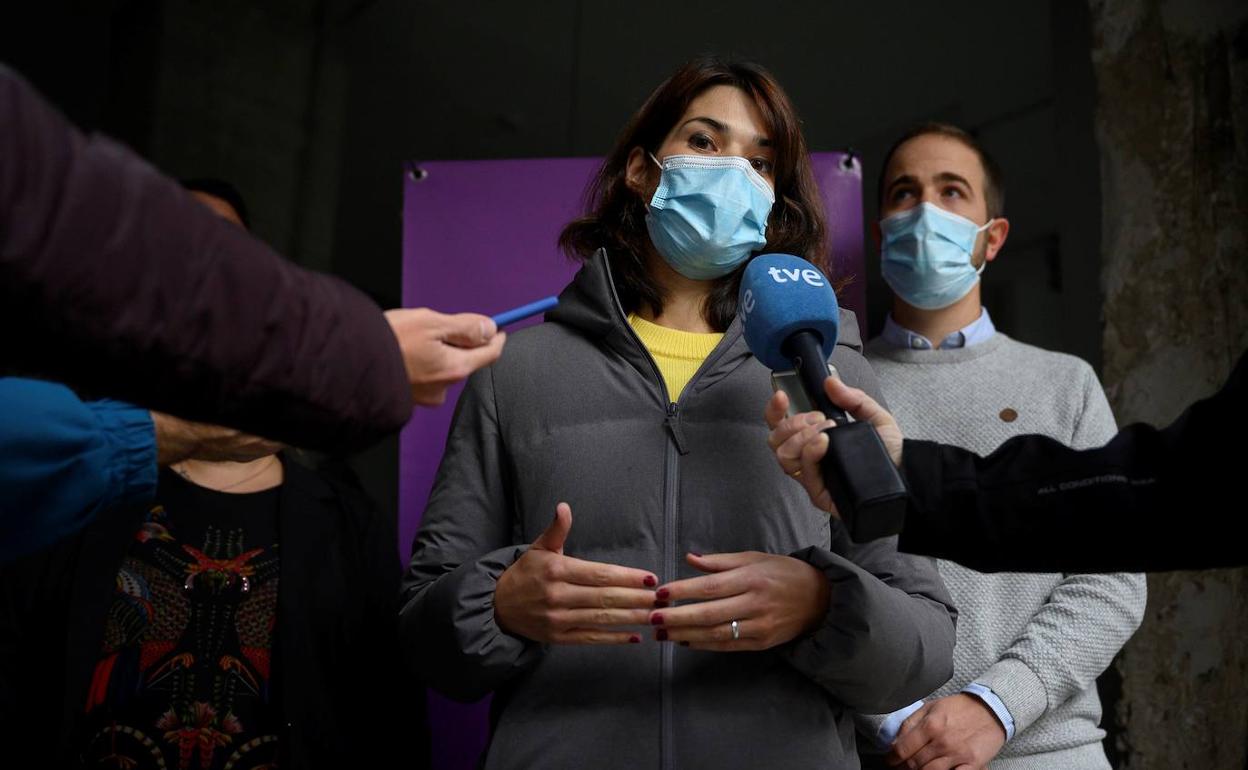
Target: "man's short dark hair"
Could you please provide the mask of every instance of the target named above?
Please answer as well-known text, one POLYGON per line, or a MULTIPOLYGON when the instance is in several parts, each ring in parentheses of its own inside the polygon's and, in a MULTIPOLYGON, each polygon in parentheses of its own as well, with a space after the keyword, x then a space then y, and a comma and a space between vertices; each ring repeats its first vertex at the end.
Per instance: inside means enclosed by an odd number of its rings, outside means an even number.
POLYGON ((230 205, 234 210, 245 229, 250 229, 250 221, 247 206, 240 192, 231 184, 223 180, 212 178, 192 178, 181 181, 182 188, 192 192, 201 192, 224 201, 230 205))
POLYGON ((926 135, 939 135, 957 140, 973 151, 979 159, 984 172, 985 184, 984 195, 989 219, 1003 216, 1005 195, 1003 174, 1000 167, 976 138, 966 131, 954 125, 937 122, 925 122, 906 131, 890 148, 886 154, 880 169, 878 186, 879 192, 878 204, 883 207, 885 192, 885 174, 893 156, 902 145, 915 138, 926 135))

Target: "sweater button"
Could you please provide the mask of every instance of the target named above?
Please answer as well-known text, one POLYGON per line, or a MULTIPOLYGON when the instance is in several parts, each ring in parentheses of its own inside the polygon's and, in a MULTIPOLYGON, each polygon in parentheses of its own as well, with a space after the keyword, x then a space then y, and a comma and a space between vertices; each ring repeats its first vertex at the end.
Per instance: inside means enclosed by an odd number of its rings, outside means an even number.
POLYGON ((1001 420, 1007 423, 1012 423, 1018 418, 1018 412, 1011 408, 1006 408, 1001 411, 999 415, 1001 420))

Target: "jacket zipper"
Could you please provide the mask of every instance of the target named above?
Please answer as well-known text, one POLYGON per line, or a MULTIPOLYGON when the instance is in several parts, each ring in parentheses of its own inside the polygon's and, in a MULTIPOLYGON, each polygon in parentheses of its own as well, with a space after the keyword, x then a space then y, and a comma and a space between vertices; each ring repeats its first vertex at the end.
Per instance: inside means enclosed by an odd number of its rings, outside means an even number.
MULTIPOLYGON (((629 335, 649 362, 663 400, 666 404, 664 423, 668 436, 665 452, 663 566, 662 582, 670 582, 677 577, 677 557, 679 466, 679 457, 689 451, 680 422, 680 404, 671 399, 664 379, 655 360, 628 321, 619 299, 608 262, 606 267, 615 308, 629 335)), ((660 644, 660 690, 661 694, 660 723, 660 767, 664 770, 675 770, 672 686, 674 644, 660 644)), ((685 387, 681 397, 690 392, 711 361, 709 356, 685 387)))
MULTIPOLYGON (((616 302, 630 335, 649 361, 663 399, 666 403, 664 423, 668 437, 665 447, 664 505, 663 516, 663 552, 661 584, 676 579, 676 566, 679 471, 679 456, 687 451, 683 435, 679 425, 679 404, 670 399, 665 380, 653 357, 632 328, 618 305, 618 297, 616 302)), ((673 645, 660 643, 660 770, 674 770, 674 727, 672 695, 673 645)))
MULTIPOLYGON (((673 581, 677 575, 676 567, 679 472, 679 455, 683 453, 678 429, 679 408, 676 402, 669 402, 666 413, 666 421, 669 437, 665 450, 664 531, 664 562, 665 582, 673 581)), ((675 767, 674 756, 674 727, 672 691, 674 644, 660 644, 661 702, 661 726, 660 765, 663 770, 671 770, 675 767)))

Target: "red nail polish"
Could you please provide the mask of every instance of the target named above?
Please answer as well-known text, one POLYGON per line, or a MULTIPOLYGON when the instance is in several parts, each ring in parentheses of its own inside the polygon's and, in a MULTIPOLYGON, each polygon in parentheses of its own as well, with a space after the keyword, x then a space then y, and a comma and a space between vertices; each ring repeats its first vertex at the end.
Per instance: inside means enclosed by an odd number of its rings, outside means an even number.
POLYGON ((657 585, 657 578, 651 575, 647 575, 643 580, 643 586, 652 588, 657 585))
POLYGON ((696 557, 702 557, 703 555, 702 553, 694 551, 690 551, 690 554, 696 557))
POLYGON ((655 636, 656 640, 661 642, 668 640, 668 633, 666 629, 660 628, 655 631, 655 636))
POLYGON ((641 642, 641 638, 638 634, 634 634, 629 636, 629 643, 636 644, 641 642))
POLYGON ((665 600, 669 599, 670 595, 669 589, 665 588, 660 588, 656 593, 656 598, 659 600, 665 600))
POLYGON ((652 625, 658 626, 663 625, 663 621, 664 621, 662 613, 657 612, 652 614, 650 621, 652 625))

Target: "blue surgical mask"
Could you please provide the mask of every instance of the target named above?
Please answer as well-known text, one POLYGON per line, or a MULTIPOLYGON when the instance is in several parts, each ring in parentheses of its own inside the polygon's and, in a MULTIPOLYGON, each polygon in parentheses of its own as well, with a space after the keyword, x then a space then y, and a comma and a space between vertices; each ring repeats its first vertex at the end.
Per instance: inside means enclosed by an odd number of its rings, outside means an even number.
POLYGON ((983 265, 976 269, 971 262, 977 235, 992 224, 992 220, 982 226, 930 203, 924 202, 918 206, 892 215, 880 221, 882 237, 882 271, 885 281, 902 300, 917 308, 932 310, 948 307, 967 295, 979 280, 983 265))
POLYGON ((775 195, 770 186, 745 158, 736 156, 669 155, 661 162, 652 157, 661 169, 660 183, 648 207, 646 224, 653 246, 674 270, 693 280, 712 280, 730 273, 766 244, 766 226, 775 195))

